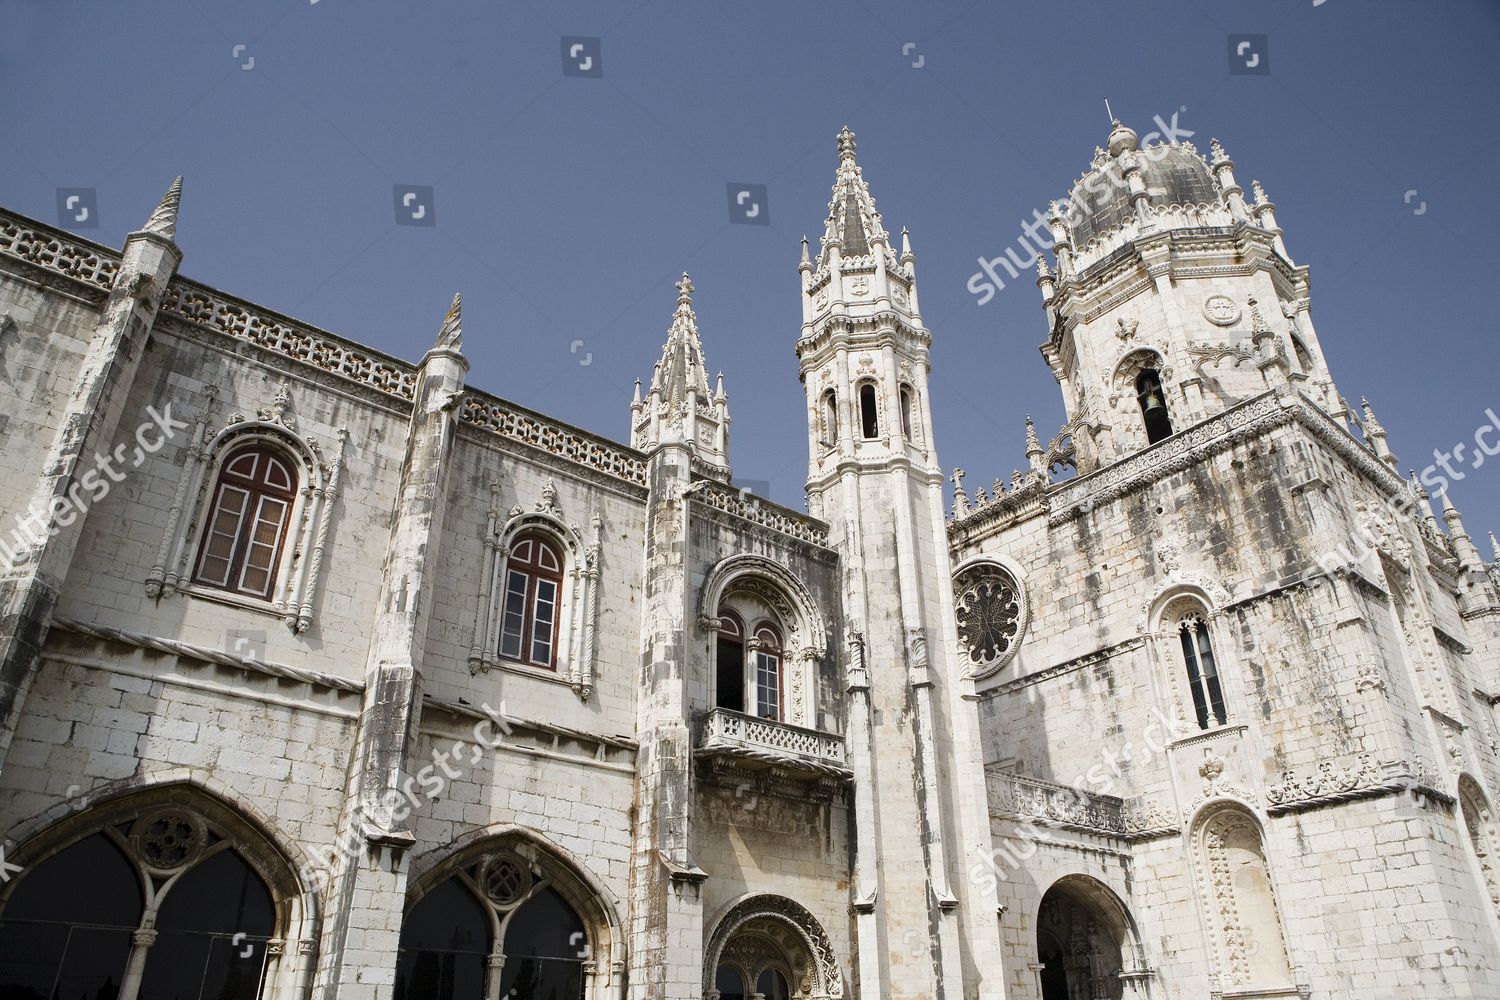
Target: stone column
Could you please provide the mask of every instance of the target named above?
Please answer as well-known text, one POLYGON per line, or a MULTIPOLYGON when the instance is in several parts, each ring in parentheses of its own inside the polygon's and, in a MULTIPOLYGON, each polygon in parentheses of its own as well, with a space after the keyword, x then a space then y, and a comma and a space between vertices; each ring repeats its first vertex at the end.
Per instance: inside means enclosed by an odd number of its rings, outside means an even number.
POLYGON ((388 1000, 392 994, 402 911, 406 895, 412 818, 404 805, 392 808, 414 744, 420 718, 422 657, 426 646, 433 581, 439 568, 443 518, 452 472, 457 409, 468 368, 460 346, 459 301, 456 295, 437 344, 426 354, 418 374, 376 615, 371 632, 365 675, 365 689, 339 841, 341 848, 328 901, 325 946, 318 982, 322 995, 347 1000, 388 1000))
MULTIPOLYGON (((57 434, 39 464, 41 469, 22 523, 36 544, 13 554, 13 565, 0 578, 0 764, 1 768, 49 628, 52 613, 70 567, 97 487, 83 487, 78 478, 91 473, 91 481, 118 481, 142 455, 134 438, 117 448, 113 444, 144 348, 163 296, 183 257, 174 240, 182 184, 178 177, 142 229, 127 236, 116 278, 105 302, 86 353, 80 361, 70 397, 56 417, 57 434)), ((151 441, 171 431, 159 419, 151 441)), ((144 413, 131 415, 131 428, 152 417, 144 413)), ((159 413, 171 400, 153 401, 159 413)))
POLYGON ((642 648, 637 704, 639 743, 636 783, 636 815, 632 861, 629 933, 631 963, 629 995, 633 1000, 688 1000, 701 994, 703 952, 701 882, 707 877, 689 855, 693 770, 687 682, 692 670, 686 631, 694 617, 689 611, 689 519, 690 448, 684 443, 669 443, 659 446, 649 459, 642 648))

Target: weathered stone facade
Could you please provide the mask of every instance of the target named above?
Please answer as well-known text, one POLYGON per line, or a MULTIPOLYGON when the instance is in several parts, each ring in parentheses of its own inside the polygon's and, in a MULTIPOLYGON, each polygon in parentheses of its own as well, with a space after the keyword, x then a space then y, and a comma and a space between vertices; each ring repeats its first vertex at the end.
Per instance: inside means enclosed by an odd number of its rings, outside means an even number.
POLYGON ((1356 419, 1335 389, 1309 315, 1308 268, 1293 264, 1263 191, 1248 203, 1221 148, 1149 147, 1121 125, 1052 223, 1057 265, 1042 264, 1048 362, 1062 387, 1069 421, 1045 447, 1030 430, 1026 471, 988 492, 963 486, 947 512, 928 395, 929 349, 908 237, 893 247, 845 133, 822 243, 802 256, 803 328, 794 348, 808 399, 810 517, 749 495, 732 483, 728 395, 709 378, 686 274, 654 377, 630 406, 630 446, 600 438, 469 387, 457 296, 420 363, 391 358, 179 276, 178 183, 121 252, 0 212, 0 541, 4 548, 0 645, 0 984, 13 996, 453 997, 718 998, 1486 997, 1500 995, 1500 882, 1490 801, 1500 775, 1500 573, 1481 559, 1446 497, 1442 527, 1420 487, 1401 478, 1373 413, 1356 419))

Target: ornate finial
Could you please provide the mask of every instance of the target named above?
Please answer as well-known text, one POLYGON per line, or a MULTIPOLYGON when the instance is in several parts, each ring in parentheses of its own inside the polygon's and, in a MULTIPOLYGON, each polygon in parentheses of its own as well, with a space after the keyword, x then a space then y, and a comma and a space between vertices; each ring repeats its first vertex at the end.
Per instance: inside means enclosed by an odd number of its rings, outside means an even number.
POLYGON ((632 406, 635 407, 640 405, 642 401, 641 388, 641 380, 637 378, 634 384, 634 394, 632 402, 632 406))
POLYGON ((690 305, 694 287, 687 272, 683 272, 682 276, 676 284, 678 292, 678 305, 690 305))
POLYGON ((1043 253, 1038 253, 1037 258, 1037 271, 1039 279, 1051 278, 1051 272, 1043 253))
POLYGON ((1216 165, 1229 159, 1229 157, 1217 138, 1211 138, 1210 142, 1211 162, 1216 165))
POLYGON ((1028 414, 1026 421, 1026 453, 1030 470, 1037 475, 1044 475, 1046 471, 1045 452, 1038 439, 1031 416, 1028 414))
POLYGON ((1250 296, 1248 302, 1252 324, 1252 332, 1257 333, 1264 333, 1271 332, 1263 316, 1258 309, 1257 300, 1254 296, 1250 296))
POLYGON ((901 256, 905 257, 913 255, 910 243, 909 232, 904 225, 901 232, 901 256))
POLYGON ((801 239, 801 263, 806 264, 810 264, 809 245, 808 237, 804 234, 801 239))
POLYGON ((145 231, 154 233, 172 239, 175 234, 183 180, 182 176, 178 176, 172 183, 164 196, 143 227, 145 231))
POLYGON ((1263 187, 1259 180, 1252 180, 1251 187, 1254 200, 1254 204, 1258 207, 1268 205, 1269 200, 1263 187))
POLYGON ((1107 140, 1108 152, 1111 157, 1117 158, 1128 152, 1136 150, 1139 145, 1138 135, 1134 130, 1124 125, 1117 119, 1112 119, 1112 128, 1107 140))
POLYGON ((841 129, 837 137, 838 149, 841 161, 846 160, 852 161, 855 157, 856 147, 855 135, 846 123, 841 129))
POLYGON ((436 343, 437 347, 456 351, 461 350, 461 301, 460 294, 456 292, 444 320, 436 343))
POLYGON ((1492 531, 1487 533, 1491 543, 1495 562, 1500 563, 1500 540, 1497 540, 1495 533, 1492 531))
POLYGON ((724 378, 722 371, 717 373, 716 380, 715 400, 721 400, 725 399, 724 378))
POLYGON ((955 468, 950 479, 954 486, 954 508, 955 516, 961 516, 967 513, 969 509, 969 500, 963 487, 962 482, 966 474, 961 468, 955 468))

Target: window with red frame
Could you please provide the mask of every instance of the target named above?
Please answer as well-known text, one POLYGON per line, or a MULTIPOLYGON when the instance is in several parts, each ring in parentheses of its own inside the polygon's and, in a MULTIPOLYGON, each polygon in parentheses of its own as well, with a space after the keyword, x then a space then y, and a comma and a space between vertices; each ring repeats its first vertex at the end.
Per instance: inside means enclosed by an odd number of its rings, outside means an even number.
POLYGON ((521 536, 511 547, 506 562, 503 606, 499 652, 502 657, 539 667, 555 670, 555 663, 562 583, 562 559, 556 546, 542 535, 530 533, 521 536))
POLYGON ((780 721, 782 713, 782 643, 779 633, 768 624, 762 624, 755 632, 755 678, 756 715, 762 718, 780 721))
POLYGON ((296 494, 297 476, 281 451, 262 445, 252 445, 232 452, 222 463, 205 527, 194 581, 199 584, 236 594, 265 599, 271 596, 296 494))

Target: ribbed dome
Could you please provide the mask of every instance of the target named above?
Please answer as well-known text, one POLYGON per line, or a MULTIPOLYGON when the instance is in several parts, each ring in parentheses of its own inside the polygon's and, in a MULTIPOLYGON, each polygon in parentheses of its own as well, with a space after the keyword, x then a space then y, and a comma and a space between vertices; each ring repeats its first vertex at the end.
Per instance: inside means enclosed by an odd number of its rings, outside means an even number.
MULTIPOLYGON (((1067 217, 1076 249, 1127 221, 1133 214, 1128 187, 1123 179, 1119 158, 1104 153, 1070 191, 1067 217)), ((1195 150, 1183 145, 1159 143, 1135 152, 1147 190, 1149 202, 1154 206, 1181 204, 1215 204, 1221 201, 1217 186, 1204 160, 1195 150)))

